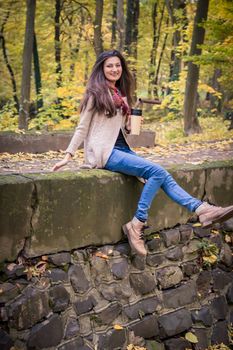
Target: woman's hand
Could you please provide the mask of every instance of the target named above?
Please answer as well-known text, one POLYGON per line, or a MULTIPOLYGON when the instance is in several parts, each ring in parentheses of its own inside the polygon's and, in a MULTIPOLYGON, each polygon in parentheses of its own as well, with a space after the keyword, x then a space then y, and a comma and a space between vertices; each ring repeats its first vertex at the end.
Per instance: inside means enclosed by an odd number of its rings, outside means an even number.
POLYGON ((125 129, 127 133, 130 133, 131 129, 131 118, 129 114, 126 118, 125 129))
POLYGON ((71 160, 72 156, 70 153, 67 153, 64 158, 64 159, 58 162, 53 166, 52 171, 57 171, 59 169, 64 166, 71 160))
MULTIPOLYGON (((131 131, 131 117, 132 116, 128 115, 126 120, 125 127, 126 133, 128 133, 128 135, 131 131)), ((141 116, 140 123, 140 128, 141 128, 144 122, 144 116, 141 116)))

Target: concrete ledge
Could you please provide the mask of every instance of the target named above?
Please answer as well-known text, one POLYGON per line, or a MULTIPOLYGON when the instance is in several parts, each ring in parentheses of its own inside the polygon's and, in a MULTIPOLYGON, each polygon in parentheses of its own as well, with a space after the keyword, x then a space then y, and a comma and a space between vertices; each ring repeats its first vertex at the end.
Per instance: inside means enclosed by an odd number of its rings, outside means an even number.
MULTIPOLYGON (((73 135, 73 132, 59 132, 49 133, 35 134, 33 133, 19 134, 11 132, 1 132, 0 141, 0 152, 16 153, 20 152, 35 153, 41 153, 46 152, 50 150, 54 151, 65 150, 67 147, 73 135)), ((131 146, 134 147, 153 147, 155 143, 155 132, 147 130, 143 130, 139 136, 129 135, 127 137, 131 146)), ((81 144, 81 149, 83 146, 81 144)))
MULTIPOLYGON (((134 178, 102 170, 81 170, 77 172, 64 172, 44 174, 0 175, 0 261, 6 260, 13 261, 22 248, 29 257, 62 251, 66 251, 90 245, 98 245, 114 243, 122 239, 121 225, 131 218, 134 213, 139 196, 143 185, 134 178)), ((233 161, 211 163, 206 166, 200 166, 184 168, 170 169, 171 172, 183 188, 196 197, 209 199, 213 203, 226 206, 232 204, 233 182, 233 161)), ((149 221, 153 231, 185 223, 191 214, 173 202, 160 190, 151 208, 149 221)))

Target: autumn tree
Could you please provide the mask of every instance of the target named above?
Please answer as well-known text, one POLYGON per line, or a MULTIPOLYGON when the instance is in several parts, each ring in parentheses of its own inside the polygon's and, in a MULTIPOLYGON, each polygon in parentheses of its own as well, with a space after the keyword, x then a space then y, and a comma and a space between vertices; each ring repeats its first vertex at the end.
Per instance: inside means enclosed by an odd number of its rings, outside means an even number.
POLYGON ((103 53, 103 46, 102 31, 102 27, 103 9, 103 0, 96 0, 95 5, 96 3, 95 10, 94 31, 94 47, 96 55, 97 58, 102 51, 103 53))
POLYGON ((111 26, 112 30, 111 42, 111 46, 114 47, 116 44, 116 38, 117 38, 116 34, 117 28, 116 30, 117 24, 117 0, 113 0, 112 5, 112 22, 111 26))
MULTIPOLYGON (((188 71, 187 75, 185 91, 184 110, 184 131, 187 136, 194 133, 199 133, 201 130, 197 116, 197 105, 198 91, 197 93, 199 74, 199 70, 200 68, 198 64, 194 63, 192 59, 188 63, 188 71)), ((201 55, 202 50, 200 45, 204 43, 205 32, 204 23, 206 21, 208 13, 209 0, 198 0, 197 5, 196 15, 195 15, 190 54, 191 57, 195 55, 201 55)))
MULTIPOLYGON (((157 68, 155 73, 154 82, 153 91, 154 97, 157 97, 158 93, 158 85, 159 75, 163 58, 165 51, 167 43, 168 36, 168 32, 167 31, 164 35, 161 48, 160 54, 158 60, 157 68)), ((166 21, 166 27, 168 27, 169 23, 169 18, 167 18, 166 21)))
POLYGON ((87 7, 81 3, 74 1, 70 1, 65 3, 64 1, 62 14, 61 18, 63 25, 62 31, 63 35, 63 40, 67 42, 70 50, 69 54, 70 58, 70 82, 74 78, 75 70, 75 64, 78 60, 78 58, 80 51, 82 40, 85 40, 85 25, 88 20, 91 20, 91 16, 89 11, 87 7))
MULTIPOLYGON (((162 8, 160 18, 158 16, 158 1, 156 0, 155 1, 152 7, 152 22, 153 34, 152 47, 150 55, 150 68, 149 73, 148 92, 148 96, 152 98, 152 93, 153 91, 153 96, 157 96, 157 86, 159 69, 159 65, 157 65, 157 54, 161 32, 162 23, 164 18, 165 2, 162 6, 162 8)), ((161 51, 164 52, 164 49, 161 51)))
POLYGON ((4 33, 5 26, 7 22, 10 15, 10 10, 12 3, 12 1, 6 13, 4 19, 3 17, 3 22, 0 29, 0 41, 2 49, 4 60, 5 63, 10 76, 10 78, 12 86, 13 97, 15 104, 16 111, 19 112, 19 102, 17 94, 17 88, 15 76, 14 72, 9 60, 7 51, 6 42, 5 38, 4 33))
POLYGON ((210 88, 207 95, 210 101, 210 108, 219 113, 232 108, 233 96, 233 67, 232 63, 233 51, 233 38, 232 34, 233 30, 233 2, 226 0, 211 0, 208 13, 208 20, 206 24, 207 31, 207 35, 205 39, 205 51, 200 58, 200 62, 207 77, 210 88))
POLYGON ((122 51, 124 47, 125 33, 125 27, 124 8, 124 1, 122 0, 117 0, 117 12, 116 10, 117 18, 117 32, 118 36, 117 45, 118 50, 122 51))
POLYGON ((133 72, 135 80, 135 89, 136 87, 136 78, 137 74, 136 65, 137 55, 138 33, 138 29, 139 13, 140 7, 139 0, 127 0, 127 14, 126 18, 125 39, 125 50, 128 55, 133 63, 132 68, 131 68, 133 72))
POLYGON ((127 0, 127 15, 126 22, 125 43, 125 49, 128 54, 134 56, 132 57, 137 58, 137 49, 138 31, 139 11, 139 0, 127 0))
POLYGON ((172 48, 171 52, 170 73, 170 81, 178 80, 181 69, 181 54, 179 51, 179 46, 181 42, 182 34, 182 29, 185 29, 188 21, 186 15, 186 0, 166 0, 166 4, 170 18, 172 27, 175 27, 172 37, 172 48))
POLYGON ((19 121, 19 129, 28 129, 28 123, 30 107, 30 100, 31 78, 32 62, 33 48, 34 28, 35 16, 36 4, 36 0, 27 0, 27 11, 26 20, 25 35, 23 55, 23 67, 22 71, 21 94, 20 100, 19 121))
POLYGON ((57 87, 60 87, 62 82, 62 75, 61 56, 61 48, 60 31, 61 33, 60 24, 60 20, 62 8, 61 0, 55 0, 55 14, 54 18, 55 28, 55 34, 54 38, 55 46, 55 52, 56 72, 56 79, 57 87))
POLYGON ((34 31, 33 46, 33 57, 34 65, 35 81, 35 85, 37 97, 37 108, 41 108, 43 105, 43 99, 41 93, 42 87, 41 74, 39 57, 37 43, 36 35, 34 31))

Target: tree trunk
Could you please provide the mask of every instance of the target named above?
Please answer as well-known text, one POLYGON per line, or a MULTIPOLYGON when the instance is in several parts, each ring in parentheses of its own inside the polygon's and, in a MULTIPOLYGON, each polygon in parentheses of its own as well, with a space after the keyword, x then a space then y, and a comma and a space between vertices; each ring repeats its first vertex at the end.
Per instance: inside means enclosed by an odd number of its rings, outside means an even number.
POLYGON ((158 29, 157 31, 157 27, 156 23, 157 19, 157 8, 158 2, 157 0, 154 4, 152 12, 153 35, 153 41, 150 58, 150 71, 149 76, 148 91, 148 95, 151 96, 153 91, 154 98, 155 97, 157 96, 157 85, 155 88, 155 84, 157 84, 156 75, 156 58, 159 41, 160 40, 161 28, 163 20, 165 7, 165 3, 164 1, 163 5, 159 22, 158 29), (156 95, 154 95, 154 92, 156 92, 156 95))
POLYGON ((125 38, 125 50, 130 56, 131 52, 132 35, 133 21, 133 13, 134 9, 133 6, 134 1, 132 0, 127 0, 127 16, 126 21, 125 38))
POLYGON ((22 72, 21 95, 20 100, 19 123, 19 129, 28 129, 28 121, 30 105, 30 98, 31 76, 32 62, 33 46, 34 24, 35 20, 36 0, 27 0, 27 10, 26 21, 25 36, 23 54, 23 67, 22 72))
POLYGON ((55 42, 55 56, 56 70, 56 74, 57 76, 56 81, 57 87, 60 87, 62 83, 62 75, 61 56, 61 51, 60 32, 60 25, 61 5, 61 0, 56 0, 55 5, 55 19, 54 17, 55 23, 55 38, 54 36, 55 42))
MULTIPOLYGON (((216 91, 220 92, 221 88, 220 84, 218 80, 221 76, 221 69, 217 68, 214 71, 213 77, 212 77, 211 81, 211 85, 216 91)), ((210 108, 212 109, 217 108, 217 110, 220 114, 221 111, 222 105, 222 99, 220 99, 217 97, 211 94, 210 95, 210 108)))
POLYGON ((128 54, 131 55, 136 58, 137 50, 138 27, 139 11, 139 0, 127 0, 127 14, 126 23, 125 44, 125 49, 128 54))
POLYGON ((10 64, 7 53, 6 44, 4 34, 4 28, 6 24, 10 14, 10 10, 8 10, 3 22, 0 33, 0 40, 2 48, 4 60, 7 68, 10 75, 11 82, 12 86, 13 94, 13 98, 15 103, 15 107, 18 113, 19 113, 19 101, 17 95, 17 91, 16 82, 13 70, 10 64))
MULTIPOLYGON (((167 39, 168 37, 168 33, 166 33, 164 37, 164 39, 162 47, 160 54, 156 71, 154 82, 153 93, 154 97, 157 97, 158 95, 158 80, 161 64, 163 56, 166 46, 167 39)), ((167 18, 166 26, 168 27, 169 23, 169 18, 167 18)))
POLYGON ((117 2, 118 2, 117 0, 113 0, 112 9, 112 30, 111 43, 112 47, 115 47, 117 38, 116 34, 117 32, 117 2))
POLYGON ((75 63, 77 60, 80 49, 80 46, 83 35, 84 29, 85 20, 85 16, 82 7, 80 10, 81 22, 79 28, 78 36, 77 39, 76 46, 72 48, 70 44, 71 54, 71 58, 72 62, 70 66, 70 73, 71 81, 74 77, 74 73, 75 63))
POLYGON ((89 72, 89 57, 87 49, 84 53, 85 59, 85 64, 84 79, 84 86, 86 86, 88 80, 89 72))
MULTIPOLYGON (((197 107, 197 93, 199 74, 199 66, 190 61, 188 64, 188 71, 187 75, 185 92, 184 111, 184 131, 186 135, 188 135, 201 132, 201 128, 198 121, 196 113, 197 107)), ((199 45, 204 44, 205 30, 202 24, 207 19, 208 11, 209 0, 198 0, 197 5, 196 15, 194 21, 194 27, 192 37, 192 41, 191 46, 190 55, 201 55, 201 49, 199 45)))
POLYGON ((134 3, 134 17, 133 22, 134 24, 132 34, 132 44, 133 42, 132 49, 132 54, 135 59, 137 59, 137 49, 138 35, 138 31, 139 13, 140 7, 139 0, 135 0, 134 3))
POLYGON ((124 45, 125 35, 125 31, 124 14, 124 0, 117 0, 117 27, 118 39, 118 43, 117 47, 119 51, 123 51, 124 45))
MULTIPOLYGON (((139 4, 139 0, 127 0, 127 14, 126 23, 125 44, 125 50, 128 54, 130 56, 133 58, 135 63, 136 63, 137 57, 137 50, 138 32, 138 28, 139 12, 140 8, 139 4)), ((135 84, 135 90, 137 85, 136 78, 136 65, 134 64, 131 68, 132 71, 134 76, 135 84)))
POLYGON ((96 55, 97 58, 103 51, 102 29, 102 25, 103 9, 103 0, 96 0, 95 18, 94 25, 94 47, 96 55))
POLYGON ((157 4, 158 4, 157 0, 155 0, 154 4, 152 8, 152 18, 153 36, 153 40, 152 47, 150 55, 150 68, 149 72, 148 91, 148 97, 151 98, 152 96, 152 81, 154 80, 156 65, 156 56, 158 43, 157 30, 157 4))
MULTIPOLYGON (((170 81, 174 81, 179 79, 179 75, 181 70, 181 58, 179 54, 178 52, 177 54, 177 48, 179 44, 181 39, 181 35, 179 30, 178 29, 173 33, 172 42, 171 60, 170 69, 170 81)), ((186 12, 186 1, 184 0, 173 0, 172 3, 168 0, 166 0, 166 3, 172 26, 173 26, 177 23, 176 11, 181 10, 182 10, 184 16, 186 12)))
POLYGON ((36 35, 34 31, 33 51, 34 67, 35 79, 35 83, 37 98, 37 109, 42 107, 43 105, 43 99, 41 95, 42 84, 41 81, 41 75, 40 68, 39 57, 38 53, 36 35))

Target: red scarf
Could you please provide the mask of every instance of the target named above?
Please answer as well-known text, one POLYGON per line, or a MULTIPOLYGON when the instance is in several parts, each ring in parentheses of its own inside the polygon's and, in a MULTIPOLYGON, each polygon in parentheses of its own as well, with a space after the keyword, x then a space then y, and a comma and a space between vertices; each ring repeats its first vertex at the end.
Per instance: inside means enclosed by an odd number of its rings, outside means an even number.
POLYGON ((115 107, 118 108, 122 108, 122 114, 125 115, 129 115, 130 113, 130 111, 128 105, 127 105, 122 97, 121 92, 115 87, 110 87, 110 89, 114 103, 115 107))

